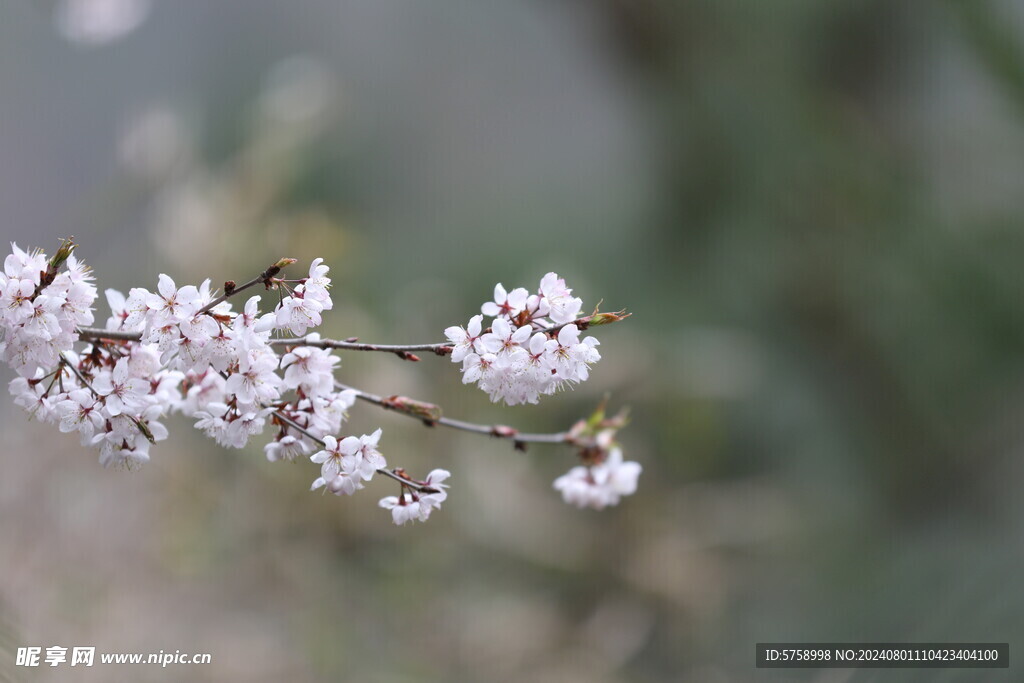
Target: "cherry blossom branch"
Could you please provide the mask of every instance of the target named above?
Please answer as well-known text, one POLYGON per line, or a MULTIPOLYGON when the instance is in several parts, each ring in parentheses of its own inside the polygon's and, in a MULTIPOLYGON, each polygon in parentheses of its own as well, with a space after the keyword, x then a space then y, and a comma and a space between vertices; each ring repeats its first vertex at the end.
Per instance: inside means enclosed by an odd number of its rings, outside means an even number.
POLYGON ((227 300, 233 296, 258 284, 263 284, 269 288, 271 281, 283 268, 296 262, 296 259, 290 258, 282 258, 276 262, 255 278, 241 285, 237 285, 232 281, 225 282, 224 290, 224 294, 216 298, 199 310, 198 313, 207 313, 221 303, 227 300))
MULTIPOLYGON (((297 431, 324 448, 326 447, 326 442, 278 410, 273 410, 271 414, 281 423, 297 431)), ((376 472, 399 482, 409 488, 424 493, 439 493, 437 489, 426 485, 422 485, 401 476, 391 471, 384 468, 377 468, 376 472)), ((223 372, 219 372, 221 376, 227 379, 229 373, 223 372)), ((260 404, 264 407, 271 407, 264 404, 260 404)))
POLYGON ((418 362, 421 358, 412 352, 421 351, 429 351, 441 356, 449 355, 452 351, 453 346, 449 343, 416 344, 402 345, 357 343, 357 338, 353 338, 342 341, 330 339, 310 339, 306 336, 292 339, 282 338, 272 339, 268 342, 272 346, 307 346, 325 349, 334 349, 360 351, 368 351, 393 353, 404 360, 418 362))
MULTIPOLYGON (((438 489, 429 486, 418 484, 395 473, 384 468, 380 468, 376 470, 377 473, 395 480, 405 486, 422 493, 439 493, 438 489)), ((324 440, 318 437, 279 411, 275 411, 271 414, 278 420, 289 427, 294 429, 318 444, 322 447, 326 447, 324 440)))
MULTIPOLYGON (((307 346, 325 349, 331 349, 393 353, 405 360, 416 361, 421 359, 413 353, 427 351, 442 356, 449 355, 454 347, 449 342, 418 344, 379 344, 361 343, 355 338, 345 340, 323 339, 310 339, 306 336, 295 338, 280 338, 268 340, 271 346, 307 346)), ((617 322, 632 315, 624 310, 612 313, 595 313, 580 317, 572 321, 541 330, 549 334, 554 333, 571 324, 576 324, 581 331, 591 326, 617 322)), ((90 327, 79 327, 77 331, 81 340, 90 341, 108 340, 119 341, 139 341, 142 333, 127 331, 114 331, 90 327)), ((203 308, 202 311, 207 311, 237 293, 265 281, 266 273, 232 290, 230 294, 226 293, 203 308)))
POLYGON ((392 345, 360 343, 347 340, 343 341, 327 339, 314 340, 301 337, 293 339, 272 339, 269 343, 273 346, 308 346, 326 349, 341 349, 367 351, 392 352, 432 351, 442 355, 447 355, 451 350, 451 343, 440 343, 426 344, 392 345))
POLYGON ((505 425, 484 425, 451 418, 442 417, 440 406, 399 396, 382 397, 335 381, 337 389, 353 391, 359 399, 419 420, 426 426, 431 427, 439 425, 463 431, 512 440, 517 450, 526 450, 526 443, 573 443, 573 437, 569 432, 547 433, 524 433, 505 425))
MULTIPOLYGON (((525 449, 525 443, 558 443, 569 442, 568 432, 548 433, 523 433, 512 427, 504 425, 484 425, 441 416, 441 408, 435 405, 398 396, 384 397, 336 382, 337 388, 354 390, 359 399, 422 421, 427 426, 439 425, 463 431, 512 440, 518 449, 525 449)), ((380 345, 358 344, 333 340, 307 340, 303 337, 289 340, 271 340, 271 346, 315 346, 319 348, 333 348, 395 352, 404 352, 414 349, 446 347, 450 350, 450 346, 445 344, 411 345, 380 345)), ((138 341, 141 335, 135 332, 113 331, 83 327, 77 330, 82 340, 100 341, 104 340, 123 341, 138 341)), ((289 425, 309 436, 302 428, 288 420, 289 425)))
MULTIPOLYGON (((268 340, 271 346, 286 346, 291 347, 308 346, 326 349, 334 349, 383 352, 394 353, 407 360, 421 360, 413 355, 412 351, 432 351, 440 355, 448 355, 451 351, 451 345, 447 343, 403 345, 387 345, 360 343, 347 340, 343 341, 327 339, 316 340, 300 337, 296 338, 281 338, 268 340)), ((129 331, 114 331, 91 327, 78 327, 77 332, 81 341, 140 341, 142 333, 129 331)))
POLYGON ((311 262, 307 277, 287 280, 279 273, 295 259, 280 259, 246 283, 224 282, 222 294, 210 293, 209 284, 177 286, 171 276, 160 274, 156 293, 138 286, 128 294, 107 290, 115 330, 92 328, 97 292, 89 267, 72 256, 74 241, 66 239, 51 260, 41 250, 25 251, 12 244, 0 283, 2 359, 21 375, 10 386, 16 402, 44 422, 59 423, 62 431, 79 431, 82 444, 99 448, 101 465, 131 468, 149 460, 149 445, 169 437, 160 419, 178 411, 199 420, 193 425, 225 447, 241 448, 264 429, 268 419, 281 431, 264 449, 269 460, 293 460, 316 443, 323 448, 309 459, 324 466, 312 485, 338 495, 351 494, 375 473, 400 483, 402 494, 381 499, 379 506, 390 510, 396 524, 425 519, 446 499, 447 470, 435 469, 423 481, 409 477, 404 469, 388 466, 376 447, 382 431, 337 439, 348 409, 356 398, 416 419, 428 426, 439 426, 510 440, 519 451, 531 443, 562 443, 573 448, 583 463, 553 482, 566 501, 581 507, 602 508, 634 492, 641 465, 624 461, 615 434, 628 422, 625 411, 607 418, 604 404, 562 433, 524 433, 505 425, 485 425, 444 417, 440 406, 399 395, 379 396, 335 382, 334 369, 340 360, 333 349, 392 353, 405 360, 418 361, 417 352, 430 352, 458 363, 464 384, 474 383, 495 402, 518 405, 587 380, 590 366, 601 360, 596 337, 579 335, 582 330, 628 318, 626 310, 582 315, 583 303, 555 272, 546 273, 534 291, 495 284, 493 301, 485 302, 465 326, 445 328, 446 342, 426 344, 365 344, 354 337, 339 341, 306 332, 322 324, 322 311, 332 309, 329 268, 320 257, 311 262), (273 311, 261 314, 254 296, 238 314, 228 311, 227 299, 261 284, 281 295, 273 311), (93 344, 82 361, 70 359, 77 341, 93 344), (283 393, 295 390, 295 399, 282 398, 283 393), (68 375, 78 379, 65 388, 68 375))
MULTIPOLYGON (((333 349, 395 353, 405 360, 416 361, 421 359, 412 352, 427 351, 441 356, 450 355, 454 347, 450 342, 402 345, 358 343, 357 338, 343 340, 325 339, 308 339, 308 336, 291 339, 282 338, 269 340, 271 346, 307 346, 325 349, 333 349)), ((607 324, 620 321, 632 315, 624 309, 613 313, 600 313, 596 311, 592 314, 580 317, 568 322, 537 330, 553 335, 570 324, 576 324, 580 330, 585 330, 594 325, 607 324)))
MULTIPOLYGON (((69 360, 63 352, 58 355, 58 364, 66 367, 72 372, 82 385, 86 387, 96 399, 102 400, 102 397, 76 366, 76 365, 69 360)), ((152 433, 143 421, 131 415, 126 415, 133 423, 143 436, 152 443, 155 441, 152 433)))

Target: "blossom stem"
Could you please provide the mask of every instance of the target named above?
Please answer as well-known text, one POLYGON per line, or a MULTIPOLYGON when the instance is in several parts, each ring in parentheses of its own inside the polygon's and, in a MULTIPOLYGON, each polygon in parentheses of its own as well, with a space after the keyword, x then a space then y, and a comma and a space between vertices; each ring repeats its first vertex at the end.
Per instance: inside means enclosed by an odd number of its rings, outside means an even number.
POLYGON ((235 295, 258 284, 266 282, 265 273, 247 282, 237 286, 231 289, 230 293, 226 292, 201 308, 197 313, 207 313, 215 307, 235 295))
POLYGON ((220 296, 201 308, 197 313, 207 313, 221 303, 235 295, 258 284, 264 284, 269 288, 271 281, 280 273, 283 268, 296 262, 296 260, 291 258, 284 258, 279 260, 270 266, 258 276, 247 282, 237 286, 232 282, 225 283, 225 292, 220 296))
POLYGON ((60 363, 69 369, 83 385, 92 393, 95 398, 99 399, 100 396, 76 366, 68 360, 63 352, 59 356, 60 363))
MULTIPOLYGON (((453 346, 450 342, 419 344, 378 344, 360 343, 356 341, 327 339, 308 340, 305 336, 293 339, 272 339, 269 343, 273 346, 308 346, 326 349, 333 349, 395 353, 407 360, 420 360, 417 356, 410 357, 411 352, 428 351, 443 356, 452 353, 453 346)), ((580 330, 586 330, 598 316, 604 316, 604 324, 617 321, 631 315, 623 311, 611 314, 596 313, 580 317, 568 322, 537 330, 553 335, 570 324, 576 324, 580 330)))
POLYGON ((99 341, 103 340, 118 341, 140 341, 141 337, 141 332, 113 330, 106 330, 98 328, 84 327, 78 327, 77 332, 81 341, 99 341))
MULTIPOLYGON (((98 400, 104 400, 102 396, 98 393, 75 365, 68 360, 64 353, 59 353, 59 363, 68 368, 76 377, 92 394, 98 400)), ((126 415, 135 425, 138 430, 152 443, 154 442, 153 436, 144 422, 134 416, 126 415)))
MULTIPOLYGON (((391 471, 384 468, 380 468, 376 470, 377 473, 395 480, 408 487, 420 492, 429 493, 438 493, 438 490, 428 486, 422 485, 398 475, 391 471)), ((287 426, 294 429, 318 444, 322 447, 326 446, 324 441, 279 411, 274 411, 272 415, 287 426)))
MULTIPOLYGON (((420 360, 413 353, 419 351, 429 351, 441 356, 450 354, 453 347, 449 342, 420 344, 375 344, 329 339, 310 340, 305 337, 298 337, 293 339, 279 338, 268 340, 271 346, 307 346, 328 349, 393 353, 407 360, 420 360)), ((77 332, 82 340, 93 341, 103 339, 117 341, 139 341, 141 336, 140 332, 120 331, 112 331, 88 327, 80 327, 77 332)), ((593 314, 578 318, 572 321, 539 330, 552 335, 570 324, 575 324, 584 330, 594 318, 593 314)), ((234 294, 263 281, 264 275, 234 289, 231 295, 224 295, 202 309, 206 311, 234 294)))
POLYGON ((419 420, 427 426, 434 426, 439 425, 463 431, 512 440, 518 448, 525 448, 525 443, 572 443, 572 437, 568 432, 548 433, 524 433, 506 425, 484 425, 446 417, 426 418, 419 414, 396 407, 400 403, 338 382, 334 382, 338 389, 354 391, 359 399, 419 420))
POLYGON ((394 345, 388 344, 374 344, 328 339, 311 340, 303 337, 293 339, 279 338, 268 341, 273 346, 307 346, 325 349, 332 349, 394 353, 405 360, 417 361, 420 359, 412 353, 419 351, 429 351, 441 356, 450 354, 453 346, 449 343, 413 344, 394 345))

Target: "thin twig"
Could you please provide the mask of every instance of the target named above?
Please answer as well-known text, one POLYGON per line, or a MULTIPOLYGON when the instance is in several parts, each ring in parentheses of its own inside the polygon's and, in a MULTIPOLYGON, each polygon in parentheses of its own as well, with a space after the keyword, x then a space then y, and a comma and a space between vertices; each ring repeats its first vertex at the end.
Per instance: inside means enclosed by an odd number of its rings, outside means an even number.
MULTIPOLYGON (((97 399, 102 399, 101 395, 97 392, 81 373, 77 367, 67 359, 63 351, 59 356, 59 362, 70 370, 77 378, 92 394, 97 399)), ((132 421, 140 432, 151 443, 155 443, 155 439, 145 422, 130 414, 121 413, 126 417, 132 421)))
MULTIPOLYGON (((427 351, 442 355, 448 355, 453 347, 449 342, 418 344, 375 344, 329 339, 310 340, 306 337, 298 337, 293 339, 285 338, 277 338, 269 340, 270 346, 308 346, 326 349, 383 352, 407 356, 418 351, 427 351)), ((127 341, 140 341, 141 332, 113 331, 89 327, 79 327, 78 331, 80 339, 90 341, 100 340, 127 341)), ((591 314, 562 324, 538 330, 552 335, 571 324, 575 324, 581 329, 586 329, 595 316, 591 314)), ((261 281, 260 277, 235 289, 232 295, 261 281)), ((228 297, 223 296, 203 309, 210 308, 228 297)), ((614 315, 629 316, 618 314, 598 314, 601 315, 614 315)))
MULTIPOLYGON (((424 418, 412 412, 396 411, 422 421, 429 426, 440 425, 464 431, 510 439, 517 443, 535 442, 540 443, 559 443, 567 441, 567 432, 551 433, 521 433, 516 429, 502 425, 483 425, 450 418, 442 417, 433 420, 424 418)), ((127 341, 138 341, 139 333, 116 331, 109 331, 93 328, 78 328, 80 339, 98 341, 102 340, 127 341)), ((271 345, 286 346, 318 345, 322 348, 328 348, 327 343, 345 344, 336 348, 349 348, 350 342, 336 342, 332 340, 320 340, 323 344, 313 344, 302 338, 291 340, 271 340, 271 345)), ((353 389, 359 399, 390 409, 396 408, 381 397, 340 383, 335 384, 342 389, 353 389)), ((405 350, 413 348, 445 346, 443 345, 421 345, 405 346, 363 345, 355 344, 352 350, 372 350, 358 347, 375 346, 375 350, 383 350, 394 352, 398 349, 405 350)))
POLYGON ((221 295, 200 309, 197 313, 207 313, 224 301, 237 294, 258 284, 264 284, 269 288, 272 279, 281 272, 283 268, 295 263, 297 259, 289 258, 282 258, 270 266, 258 276, 251 280, 241 285, 235 285, 230 281, 225 283, 225 292, 221 295))
MULTIPOLYGON (((299 337, 294 339, 278 338, 268 341, 273 346, 307 346, 325 349, 335 349, 395 353, 407 360, 420 360, 411 353, 419 351, 429 351, 441 356, 450 354, 454 346, 449 342, 418 344, 374 344, 328 339, 318 339, 312 340, 307 337, 299 337)), ((582 330, 586 330, 597 315, 603 315, 595 313, 577 318, 571 321, 545 328, 539 328, 535 331, 555 334, 568 325, 575 324, 582 330)), ((617 320, 629 316, 624 310, 613 314, 602 314, 609 316, 614 316, 617 320)))
POLYGON ((538 443, 571 443, 571 437, 568 432, 548 433, 523 433, 511 427, 503 425, 485 425, 444 417, 426 418, 414 412, 402 410, 396 406, 401 404, 392 399, 382 397, 335 381, 335 385, 338 389, 354 391, 359 399, 419 420, 427 426, 434 426, 439 425, 468 432, 513 440, 517 445, 529 442, 538 443))
POLYGON ((197 313, 207 313, 221 303, 235 295, 258 284, 266 283, 265 273, 247 282, 234 288, 230 292, 226 292, 201 308, 197 313))
MULTIPOLYGON (((419 492, 426 493, 438 493, 439 491, 435 488, 419 484, 413 481, 400 476, 384 468, 378 468, 375 472, 393 479, 410 488, 419 492)), ((279 411, 275 411, 271 414, 285 424, 317 443, 322 447, 326 446, 324 441, 279 411)))
POLYGON ((88 388, 95 398, 100 398, 100 396, 75 365, 68 360, 64 353, 60 353, 59 358, 60 362, 71 371, 83 385, 88 388))
POLYGON ((82 327, 78 327, 77 332, 81 341, 98 341, 102 340, 121 341, 140 341, 141 337, 141 333, 137 332, 118 330, 105 330, 100 328, 82 327))
POLYGON ((404 360, 417 361, 421 359, 412 352, 421 351, 429 351, 441 356, 450 354, 453 348, 450 343, 414 344, 402 345, 361 343, 352 341, 345 341, 329 339, 308 339, 308 337, 301 337, 293 339, 279 338, 269 340, 270 346, 307 346, 325 349, 332 349, 394 353, 404 360))
POLYGON ((311 340, 304 337, 293 339, 279 338, 268 341, 273 346, 309 346, 321 348, 332 348, 352 350, 389 352, 416 351, 432 351, 444 354, 446 349, 451 350, 451 343, 413 344, 404 345, 380 344, 373 344, 343 341, 329 339, 311 340))

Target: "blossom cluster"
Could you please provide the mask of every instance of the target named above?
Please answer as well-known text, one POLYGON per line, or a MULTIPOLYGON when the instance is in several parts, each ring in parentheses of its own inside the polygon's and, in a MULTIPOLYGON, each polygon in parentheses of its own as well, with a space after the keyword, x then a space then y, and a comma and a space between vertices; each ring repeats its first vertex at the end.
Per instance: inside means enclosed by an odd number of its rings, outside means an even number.
POLYGON ((393 496, 385 497, 379 501, 380 507, 391 510, 394 523, 399 526, 408 521, 426 521, 433 510, 439 508, 441 504, 447 497, 445 489, 449 485, 442 483, 450 477, 450 472, 442 469, 435 469, 430 472, 425 480, 419 483, 437 491, 433 493, 421 493, 411 490, 397 497, 393 496))
POLYGON ((335 389, 334 372, 341 360, 328 350, 306 344, 319 342, 319 334, 305 332, 321 323, 321 312, 332 308, 327 267, 317 258, 302 281, 276 279, 277 265, 260 277, 267 289, 287 290, 271 313, 259 313, 260 296, 251 297, 237 313, 224 296, 217 300, 208 280, 199 285, 178 286, 169 276, 160 274, 155 292, 135 287, 127 295, 109 288, 105 293, 111 312, 105 326, 77 354, 73 349, 80 328, 93 324, 96 292, 89 269, 68 253, 49 261, 41 252, 26 253, 14 245, 0 280, 0 346, 4 359, 21 374, 9 386, 16 402, 40 421, 57 424, 62 432, 78 432, 83 445, 99 448, 101 464, 132 469, 149 460, 151 445, 168 437, 161 419, 174 412, 194 418, 196 427, 225 447, 242 448, 272 420, 279 430, 264 450, 269 461, 293 461, 301 457, 323 464, 323 476, 341 459, 325 462, 318 445, 358 445, 331 479, 317 478, 312 488, 325 486, 335 494, 352 493, 386 463, 376 450, 380 429, 371 436, 336 438, 357 392, 335 389), (274 331, 306 336, 285 345, 281 356, 274 349, 274 331))
POLYGON ((583 508, 599 509, 618 504, 622 496, 634 494, 637 487, 637 481, 642 469, 639 463, 624 460, 621 449, 616 440, 617 432, 628 423, 626 411, 610 418, 605 418, 603 403, 588 420, 578 422, 568 433, 568 441, 578 446, 584 465, 575 467, 554 481, 554 488, 560 491, 565 502, 583 508))
POLYGON ((538 290, 532 294, 526 288, 517 288, 508 293, 500 282, 494 289, 494 299, 482 305, 480 315, 474 315, 464 327, 454 326, 446 329, 445 334, 452 345, 451 361, 462 364, 463 383, 476 383, 495 402, 502 400, 509 405, 538 402, 540 395, 552 394, 565 385, 588 380, 590 365, 600 360, 599 341, 591 335, 580 340, 580 329, 576 322, 583 304, 556 273, 548 273, 541 279, 538 290), (483 327, 484 315, 493 318, 488 328, 483 327))
MULTIPOLYGON (((26 252, 13 245, 0 275, 0 357, 19 374, 8 386, 15 402, 39 420, 78 434, 83 445, 97 448, 103 466, 132 469, 150 460, 150 446, 169 437, 163 420, 176 412, 192 419, 196 428, 225 447, 242 448, 271 425, 273 433, 263 451, 270 462, 307 460, 321 467, 310 488, 351 496, 379 473, 399 482, 400 494, 379 500, 396 524, 427 520, 446 498, 448 471, 435 468, 422 482, 389 465, 379 450, 381 430, 363 436, 341 436, 347 413, 362 393, 339 385, 334 376, 342 360, 332 352, 346 344, 322 339, 313 329, 321 325, 323 312, 333 309, 327 265, 315 258, 304 278, 290 280, 279 275, 294 259, 282 259, 245 285, 227 282, 220 297, 208 281, 180 286, 162 273, 154 289, 105 290, 110 313, 102 329, 93 329, 97 292, 90 269, 72 255, 75 245, 68 239, 51 259, 41 252, 26 252), (261 296, 250 296, 237 311, 228 298, 258 284, 276 295, 273 310, 260 311, 261 296)), ((579 315, 582 304, 554 273, 547 274, 534 295, 521 288, 508 293, 499 285, 481 312, 494 318, 485 330, 482 315, 474 316, 465 328, 448 328, 453 360, 463 364, 463 382, 477 382, 492 398, 512 404, 533 401, 565 384, 587 380, 590 364, 600 359, 593 336, 580 339, 579 315)), ((621 453, 605 435, 595 440, 583 433, 572 436, 589 466, 576 468, 555 483, 569 503, 602 508, 635 490, 639 464, 622 462, 621 453)), ((438 408, 394 396, 386 405, 430 422, 441 419, 438 408), (425 416, 408 407, 415 405, 435 409, 425 416)))
POLYGON ((616 447, 611 449, 601 463, 590 466, 577 466, 554 481, 554 487, 561 492, 566 502, 581 507, 588 507, 598 509, 617 504, 622 496, 632 494, 636 491, 638 478, 642 468, 637 462, 623 461, 622 450, 616 447))
POLYGON ((12 253, 6 257, 0 280, 0 323, 3 333, 0 343, 0 357, 23 377, 32 377, 39 367, 51 367, 57 363, 61 353, 70 350, 77 339, 76 331, 79 326, 93 324, 92 305, 97 295, 90 270, 68 253, 61 258, 67 269, 58 272, 59 264, 51 261, 40 251, 26 252, 12 244, 12 253))
MULTIPOLYGON (((354 403, 354 396, 335 391, 333 372, 341 360, 324 349, 298 345, 282 356, 275 353, 270 336, 275 330, 301 334, 321 322, 320 312, 332 308, 327 270, 319 258, 310 266, 309 275, 281 297, 273 313, 260 314, 260 296, 251 296, 238 313, 223 296, 216 300, 208 279, 199 286, 178 286, 168 275, 160 274, 156 293, 143 288, 131 288, 128 297, 113 289, 105 292, 112 311, 106 330, 139 333, 141 345, 159 354, 159 373, 178 373, 184 398, 172 407, 197 420, 195 426, 223 446, 241 448, 264 430, 268 417, 281 412, 300 426, 303 432, 285 426, 265 449, 270 460, 291 460, 311 452, 316 440, 339 431, 346 410, 354 403), (294 398, 282 399, 287 391, 295 391, 294 398)), ((276 266, 261 277, 266 288, 286 289, 289 283, 273 277, 280 268, 276 266)), ((314 332, 306 340, 319 339, 314 332)))

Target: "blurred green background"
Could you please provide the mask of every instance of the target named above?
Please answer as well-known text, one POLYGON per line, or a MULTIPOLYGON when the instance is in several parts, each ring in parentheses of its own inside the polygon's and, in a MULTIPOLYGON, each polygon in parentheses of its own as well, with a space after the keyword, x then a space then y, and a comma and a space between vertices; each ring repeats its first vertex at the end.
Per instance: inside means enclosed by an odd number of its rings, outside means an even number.
POLYGON ((756 670, 753 645, 760 641, 1009 641, 1015 654, 1023 641, 1024 406, 1024 4, 1009 1, 782 0, 775 2, 641 0, 436 2, 12 0, 0 6, 0 235, 48 251, 72 233, 103 287, 154 286, 159 271, 182 282, 245 280, 278 256, 328 259, 337 303, 322 332, 382 342, 437 342, 445 326, 465 322, 497 283, 531 287, 549 269, 563 274, 586 304, 633 310, 630 321, 597 331, 604 357, 587 384, 531 407, 493 407, 445 361, 344 355, 343 377, 366 390, 441 402, 449 416, 554 432, 590 412, 606 391, 635 417, 622 436, 627 456, 644 464, 638 494, 601 513, 564 506, 550 482, 574 463, 569 450, 537 445, 523 456, 502 442, 435 429, 359 404, 349 425, 356 434, 381 426, 388 461, 421 474, 436 466, 453 471, 450 500, 425 526, 395 528, 375 499, 395 492, 382 481, 350 500, 308 493, 315 466, 266 463, 258 446, 239 452, 220 449, 177 417, 148 467, 136 473, 106 472, 74 438, 27 420, 8 399, 0 404, 0 680, 269 681, 960 681, 1020 679, 1011 671, 756 670), (211 652, 212 666, 15 669, 13 650, 24 645, 95 645, 99 651, 211 652))

